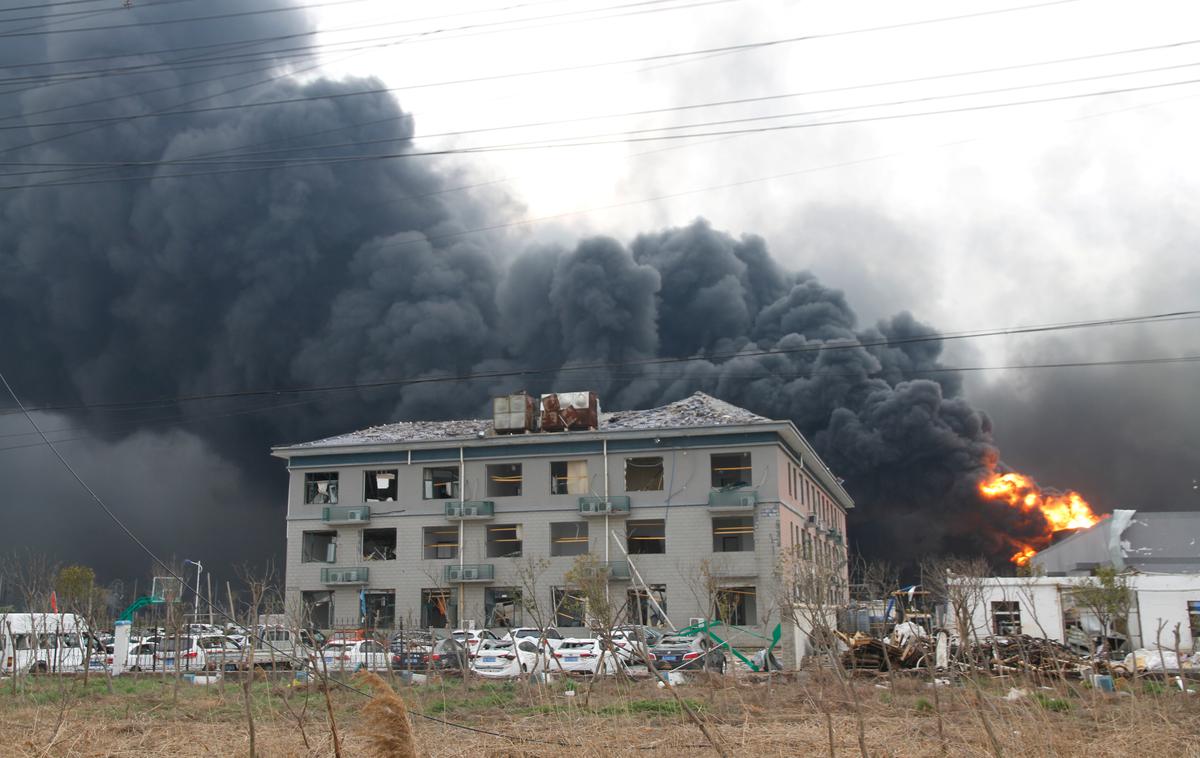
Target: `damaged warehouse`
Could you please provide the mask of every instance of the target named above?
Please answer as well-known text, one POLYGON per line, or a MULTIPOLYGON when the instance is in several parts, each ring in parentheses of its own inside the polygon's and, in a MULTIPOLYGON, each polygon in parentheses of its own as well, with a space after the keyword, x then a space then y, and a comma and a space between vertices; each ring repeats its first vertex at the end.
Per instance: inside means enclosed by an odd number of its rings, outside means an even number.
POLYGON ((527 611, 535 606, 568 634, 587 624, 588 613, 565 578, 579 555, 590 554, 609 568, 610 591, 625 622, 664 626, 667 615, 678 625, 725 616, 732 645, 752 649, 783 620, 780 659, 796 662, 796 629, 774 611, 778 564, 785 550, 837 567, 837 592, 846 592, 846 512, 854 503, 791 421, 770 420, 702 393, 650 410, 601 413, 594 393, 566 393, 535 399, 522 394, 496 399, 493 420, 400 422, 272 450, 289 468, 286 583, 287 601, 327 627, 511 627, 536 622, 527 611))

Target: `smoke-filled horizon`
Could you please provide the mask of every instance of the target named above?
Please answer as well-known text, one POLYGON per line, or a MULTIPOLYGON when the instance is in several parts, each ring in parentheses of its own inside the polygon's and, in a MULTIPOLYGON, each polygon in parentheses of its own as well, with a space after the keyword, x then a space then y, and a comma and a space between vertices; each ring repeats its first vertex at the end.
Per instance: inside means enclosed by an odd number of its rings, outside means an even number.
MULTIPOLYGON (((3 181, 23 188, 0 193, 0 314, 5 374, 28 404, 110 401, 275 386, 327 385, 520 368, 710 355, 937 334, 906 312, 862 325, 844 295, 809 272, 787 270, 773 258, 762 238, 714 230, 701 216, 687 226, 649 231, 627 242, 610 236, 588 236, 572 246, 542 244, 516 250, 500 235, 465 233, 513 219, 519 203, 492 188, 457 190, 473 181, 464 163, 423 158, 309 165, 156 180, 180 167, 92 169, 42 174, 11 168, 3 181)), ((941 552, 984 553, 1001 563, 1011 550, 1005 538, 1041 535, 1042 524, 978 497, 975 484, 999 460, 988 415, 969 404, 935 341, 694 361, 674 367, 630 367, 542 376, 527 382, 446 382, 333 395, 257 413, 263 401, 46 416, 47 427, 83 427, 84 441, 65 451, 121 516, 159 553, 225 563, 281 558, 285 482, 268 446, 395 420, 474 417, 500 392, 593 389, 608 410, 654 406, 701 390, 765 416, 795 421, 857 501, 849 538, 857 551, 903 563, 941 552), (178 415, 206 417, 166 431, 150 422, 178 415)), ((10 90, 0 143, 2 160, 41 163, 171 160, 338 142, 393 140, 396 151, 413 144, 416 125, 390 94, 311 99, 380 87, 378 80, 297 79, 297 62, 227 64, 218 70, 188 64, 189 53, 159 52, 138 57, 147 73, 62 81, 10 90), (168 115, 169 110, 291 99, 287 105, 168 115), (122 117, 131 114, 164 115, 67 127, 45 122, 122 117)), ((29 515, 30 531, 6 530, 0 545, 31 544, 95 566, 108 576, 143 572, 147 561, 79 494, 44 448, 0 452, 11 511, 29 515)), ((106 34, 21 38, 0 48, 0 62, 11 77, 43 75, 40 63, 307 33, 302 14, 286 13, 186 26, 163 25, 106 34)), ((149 6, 126 14, 155 20, 188 12, 149 6)), ((28 431, 18 417, 0 417, 5 435, 28 431)), ((301 150, 306 157, 345 155, 349 147, 301 150)), ((210 13, 237 10, 235 3, 212 3, 210 13)))

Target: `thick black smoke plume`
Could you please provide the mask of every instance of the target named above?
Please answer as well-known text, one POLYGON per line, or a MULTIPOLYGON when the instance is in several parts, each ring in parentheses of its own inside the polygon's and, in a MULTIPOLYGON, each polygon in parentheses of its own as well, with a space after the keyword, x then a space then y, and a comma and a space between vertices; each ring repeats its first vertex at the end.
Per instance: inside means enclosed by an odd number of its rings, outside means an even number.
MULTIPOLYGON (((703 222, 638 237, 628 246, 609 238, 586 239, 572 249, 538 247, 513 256, 501 240, 466 231, 510 217, 511 202, 455 189, 470 179, 451 163, 412 159, 271 168, 171 166, 78 169, 9 165, 0 192, 0 322, 4 372, 33 405, 107 402, 251 388, 339 384, 528 367, 563 367, 521 381, 526 390, 596 388, 608 409, 650 406, 702 390, 771 417, 794 419, 858 500, 851 537, 863 552, 901 560, 950 549, 1005 555, 1007 544, 989 544, 985 522, 1010 517, 974 496, 974 482, 995 457, 988 418, 962 400, 958 378, 939 363, 938 341, 577 372, 569 365, 887 340, 934 333, 907 314, 862 328, 841 292, 825 287, 811 274, 782 271, 758 236, 734 238, 703 222)), ((12 38, 0 47, 7 107, 0 123, 0 160, 26 164, 170 160, 296 147, 301 156, 350 154, 352 148, 303 149, 311 145, 394 139, 396 149, 412 144, 414 124, 388 94, 294 101, 289 104, 171 115, 171 111, 344 93, 380 87, 378 80, 301 80, 292 75, 312 61, 257 57, 213 68, 194 62, 223 52, 258 53, 314 41, 300 12, 118 30, 12 38), (42 65, 141 51, 138 58, 42 65), (287 35, 290 43, 216 46, 287 35), (82 78, 45 82, 35 77, 77 71, 82 78), (100 73, 117 65, 146 67, 142 72, 100 73)), ((401 418, 444 418, 484 413, 489 394, 519 386, 506 380, 422 384, 407 388, 334 393, 256 413, 269 399, 176 403, 143 411, 78 411, 43 417, 48 426, 82 428, 91 439, 71 449, 101 491, 159 551, 229 561, 279 553, 284 484, 268 446, 401 418), (194 418, 181 428, 160 426, 177 415, 194 418)), ((5 530, 5 542, 30 541, 114 572, 141 572, 146 559, 97 535, 115 535, 58 470, 15 415, 0 416, 0 456, 0 470, 13 485, 6 506, 31 521, 32 529, 5 530)), ((121 9, 74 25, 144 21, 244 10, 237 2, 121 9)))

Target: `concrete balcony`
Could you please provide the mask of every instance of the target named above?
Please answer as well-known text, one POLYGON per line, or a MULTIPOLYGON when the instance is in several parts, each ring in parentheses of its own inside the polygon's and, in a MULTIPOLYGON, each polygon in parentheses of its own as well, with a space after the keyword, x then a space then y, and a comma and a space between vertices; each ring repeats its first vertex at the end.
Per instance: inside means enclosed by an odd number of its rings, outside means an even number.
POLYGON ((447 565, 444 570, 445 582, 450 583, 477 582, 489 582, 494 580, 494 564, 466 564, 464 565, 447 565))
POLYGON ((368 583, 369 569, 365 567, 354 567, 350 568, 321 568, 321 583, 328 585, 364 585, 368 583))
POLYGON ((488 520, 494 517, 495 508, 494 501, 448 501, 445 505, 445 516, 447 520, 454 521, 488 520))
POLYGON ((716 490, 709 493, 708 508, 709 512, 738 513, 753 513, 758 502, 757 491, 749 489, 735 489, 731 490, 716 490))
POLYGON ((368 523, 370 519, 370 506, 363 505, 361 506, 328 506, 323 508, 322 521, 328 525, 358 525, 368 523))
POLYGON ((586 517, 599 516, 610 516, 621 517, 630 515, 630 496, 610 496, 606 498, 599 496, 584 496, 579 498, 579 511, 581 515, 586 517))

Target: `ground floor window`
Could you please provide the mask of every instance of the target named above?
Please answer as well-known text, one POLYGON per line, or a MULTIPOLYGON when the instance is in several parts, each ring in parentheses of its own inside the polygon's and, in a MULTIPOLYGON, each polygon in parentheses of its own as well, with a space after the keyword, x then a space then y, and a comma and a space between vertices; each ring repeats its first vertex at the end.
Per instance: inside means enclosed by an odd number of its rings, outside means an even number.
POLYGON ((364 613, 364 625, 373 628, 389 629, 395 627, 395 591, 381 591, 365 592, 362 596, 362 609, 364 613))
POLYGON ((717 517, 712 519, 713 552, 752 552, 754 548, 754 519, 750 516, 738 516, 734 517, 717 517))
POLYGON ((303 591, 301 595, 303 613, 310 626, 319 629, 328 629, 332 627, 333 611, 333 593, 329 591, 303 591))
POLYGON ((719 588, 714 595, 714 609, 713 618, 721 621, 728 625, 739 626, 751 625, 756 623, 757 616, 756 599, 756 588, 751 586, 719 588))
POLYGON ((484 607, 486 620, 485 625, 490 628, 508 628, 522 625, 523 616, 520 589, 512 587, 490 587, 485 589, 485 600, 484 607))
POLYGON ((665 614, 667 610, 666 597, 666 587, 662 584, 652 584, 645 589, 641 588, 631 589, 627 591, 627 603, 629 623, 650 626, 662 626, 666 624, 665 614))
POLYGON ((438 588, 421 590, 421 626, 427 628, 446 628, 457 615, 456 591, 452 589, 438 588))
POLYGON ((1019 601, 992 601, 991 607, 993 622, 993 633, 1000 636, 1021 635, 1021 618, 1019 601))
POLYGON ((1195 601, 1188 601, 1188 609, 1191 633, 1193 640, 1193 648, 1197 650, 1200 639, 1200 600, 1195 601))
POLYGON ((551 599, 555 620, 555 625, 559 627, 578 627, 586 625, 586 601, 575 589, 562 587, 552 588, 551 599))

